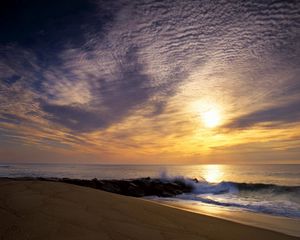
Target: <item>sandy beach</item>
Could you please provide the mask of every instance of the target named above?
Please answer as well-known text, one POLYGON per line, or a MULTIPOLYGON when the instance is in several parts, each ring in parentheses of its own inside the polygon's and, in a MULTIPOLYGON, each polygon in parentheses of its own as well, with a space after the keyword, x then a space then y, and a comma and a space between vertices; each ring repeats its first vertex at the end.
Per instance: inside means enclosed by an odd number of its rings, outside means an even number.
POLYGON ((30 181, 8 181, 0 181, 0 239, 31 239, 104 239, 178 239, 240 239, 265 239, 299 239, 284 234, 236 223, 216 218, 156 204, 146 200, 118 195, 89 188, 54 182, 30 181))

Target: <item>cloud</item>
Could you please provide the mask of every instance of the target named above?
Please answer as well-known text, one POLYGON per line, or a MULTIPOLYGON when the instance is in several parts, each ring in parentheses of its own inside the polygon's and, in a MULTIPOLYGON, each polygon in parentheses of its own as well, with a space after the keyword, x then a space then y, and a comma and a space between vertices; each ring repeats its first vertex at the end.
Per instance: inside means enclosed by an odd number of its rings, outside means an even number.
MULTIPOLYGON (((1 3, 0 23, 4 33, 0 40, 0 92, 0 119, 11 127, 12 135, 25 130, 14 128, 10 124, 31 126, 36 129, 49 129, 56 133, 55 142, 64 134, 80 137, 80 141, 92 142, 89 137, 101 131, 112 143, 119 134, 109 133, 109 129, 124 123, 128 131, 124 130, 129 139, 134 139, 127 145, 138 146, 140 141, 129 137, 133 133, 130 129, 149 135, 148 146, 157 140, 151 138, 151 131, 171 137, 181 129, 179 135, 185 137, 193 133, 194 126, 190 126, 192 114, 186 111, 190 103, 208 99, 222 108, 225 117, 229 116, 233 120, 224 127, 231 129, 243 128, 270 123, 283 128, 289 123, 297 124, 299 120, 299 69, 300 41, 298 20, 300 15, 300 1, 192 1, 132 1, 46 0, 42 2, 35 0, 17 2, 5 0, 1 3), (136 130, 134 122, 145 123, 136 130)), ((67 141, 63 136, 60 141, 67 141)))
POLYGON ((147 103, 151 97, 155 96, 159 90, 157 87, 153 87, 149 85, 151 80, 149 76, 143 72, 143 65, 139 63, 136 49, 130 49, 118 67, 118 72, 114 73, 114 79, 93 79, 89 82, 83 81, 79 81, 80 85, 87 84, 94 85, 88 93, 86 98, 85 87, 78 89, 75 81, 67 81, 66 85, 64 81, 58 81, 58 86, 46 85, 47 92, 56 93, 61 92, 62 96, 56 94, 56 99, 41 103, 42 108, 45 112, 50 114, 48 120, 56 122, 72 130, 82 132, 105 128, 121 120, 133 111, 147 103), (90 108, 83 104, 92 101, 90 108))
POLYGON ((76 131, 88 131, 107 126, 107 122, 104 117, 102 117, 94 113, 75 106, 74 107, 70 106, 53 105, 49 104, 43 104, 42 108, 46 112, 50 114, 47 118, 51 121, 58 123, 69 129, 76 131))
POLYGON ((274 106, 253 112, 239 117, 235 119, 228 124, 222 127, 232 129, 240 129, 247 128, 251 127, 255 125, 267 123, 265 126, 275 126, 293 123, 300 123, 300 101, 296 101, 284 105, 278 106, 274 106))
POLYGON ((50 76, 51 73, 47 73, 47 81, 43 83, 43 87, 47 96, 48 102, 52 104, 61 105, 81 105, 88 104, 92 99, 90 86, 87 81, 77 80, 75 79, 71 80, 65 77, 62 72, 59 76, 50 76))

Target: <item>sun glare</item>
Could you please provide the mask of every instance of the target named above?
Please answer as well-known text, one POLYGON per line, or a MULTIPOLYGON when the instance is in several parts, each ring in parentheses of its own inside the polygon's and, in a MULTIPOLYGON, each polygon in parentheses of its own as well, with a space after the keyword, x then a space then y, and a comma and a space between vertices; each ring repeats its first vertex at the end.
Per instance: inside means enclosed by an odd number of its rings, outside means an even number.
POLYGON ((205 126, 205 127, 209 128, 213 128, 220 124, 220 119, 221 121, 220 115, 217 109, 211 109, 207 111, 202 113, 201 116, 203 122, 205 126))
POLYGON ((205 177, 206 181, 216 183, 216 182, 220 182, 222 179, 223 173, 222 166, 220 165, 206 165, 204 168, 205 172, 204 173, 204 179, 205 177))

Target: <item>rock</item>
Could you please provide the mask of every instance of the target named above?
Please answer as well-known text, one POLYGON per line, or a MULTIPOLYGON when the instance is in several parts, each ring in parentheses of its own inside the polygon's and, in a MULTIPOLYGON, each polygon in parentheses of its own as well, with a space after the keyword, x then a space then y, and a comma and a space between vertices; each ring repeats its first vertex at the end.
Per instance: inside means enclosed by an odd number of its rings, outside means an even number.
POLYGON ((192 185, 188 185, 185 181, 179 179, 171 180, 163 180, 155 178, 146 177, 146 178, 131 179, 123 180, 99 180, 95 178, 91 180, 78 179, 62 178, 21 178, 24 180, 33 180, 52 181, 56 181, 88 187, 94 188, 110 192, 129 196, 140 197, 148 196, 171 197, 181 194, 191 192, 193 189, 192 185))

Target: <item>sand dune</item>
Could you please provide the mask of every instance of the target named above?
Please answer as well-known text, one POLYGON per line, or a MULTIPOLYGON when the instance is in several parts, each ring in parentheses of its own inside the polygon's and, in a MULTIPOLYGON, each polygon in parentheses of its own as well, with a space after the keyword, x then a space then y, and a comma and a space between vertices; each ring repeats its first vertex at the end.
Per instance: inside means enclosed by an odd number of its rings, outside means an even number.
POLYGON ((141 239, 145 240, 176 239, 207 239, 254 240, 300 239, 271 231, 248 226, 232 222, 164 206, 141 199, 123 196, 105 192, 89 188, 54 182, 28 181, 7 181, 0 181, 0 239, 11 240, 60 239, 90 239, 110 240, 119 239, 141 239))

